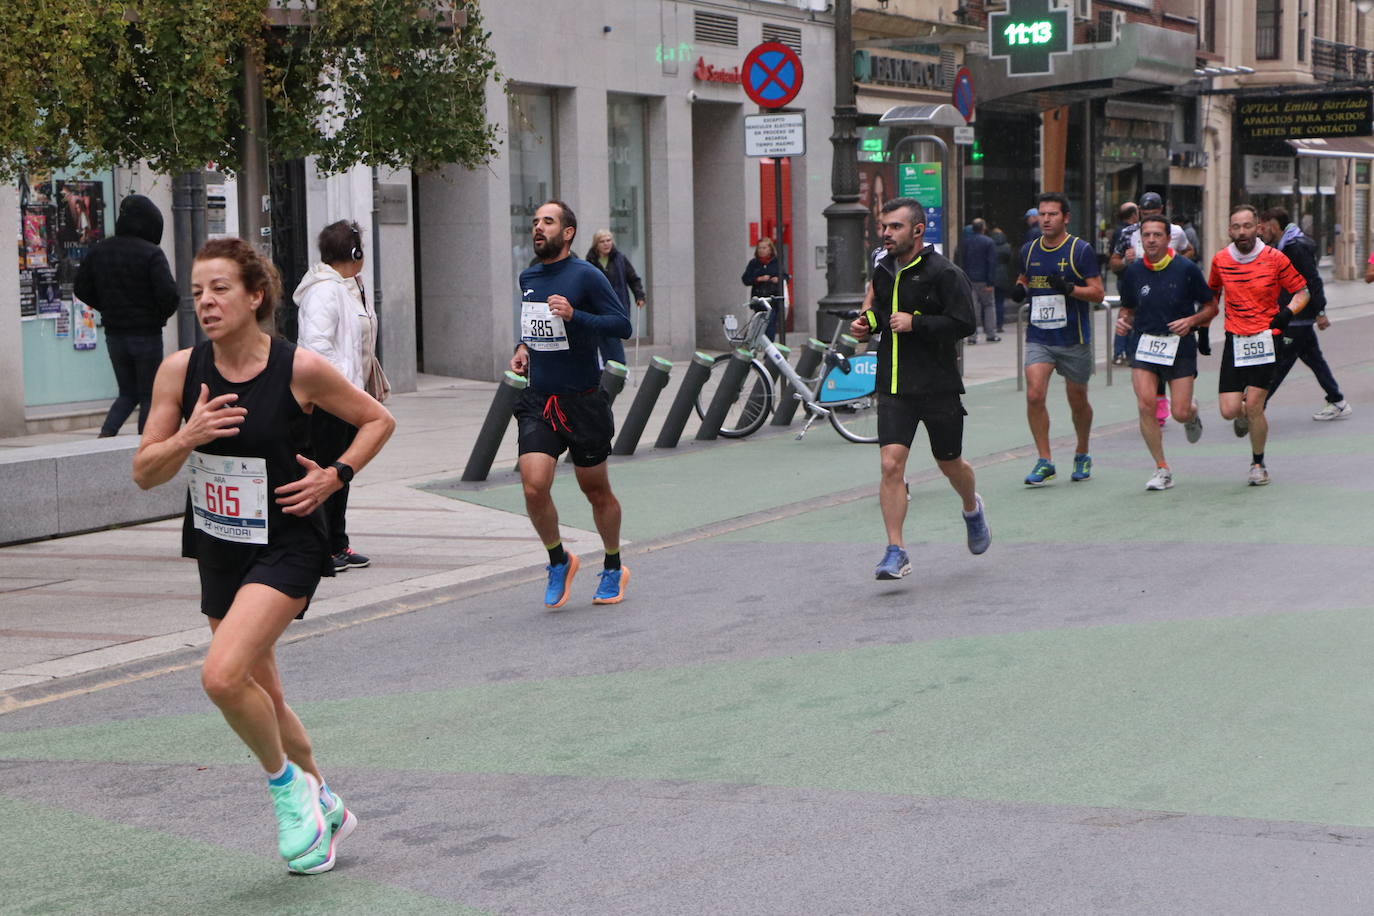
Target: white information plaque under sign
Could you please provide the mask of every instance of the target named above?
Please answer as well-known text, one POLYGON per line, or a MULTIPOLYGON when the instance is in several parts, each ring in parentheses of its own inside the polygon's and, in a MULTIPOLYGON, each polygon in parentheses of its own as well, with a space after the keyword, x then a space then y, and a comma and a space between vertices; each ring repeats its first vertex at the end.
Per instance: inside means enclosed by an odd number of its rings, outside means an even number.
POLYGON ((975 141, 975 129, 970 126, 957 126, 953 128, 953 138, 956 145, 972 145, 975 141))
POLYGON ((746 115, 744 119, 746 156, 753 157, 778 157, 799 156, 805 154, 804 113, 788 113, 746 115))

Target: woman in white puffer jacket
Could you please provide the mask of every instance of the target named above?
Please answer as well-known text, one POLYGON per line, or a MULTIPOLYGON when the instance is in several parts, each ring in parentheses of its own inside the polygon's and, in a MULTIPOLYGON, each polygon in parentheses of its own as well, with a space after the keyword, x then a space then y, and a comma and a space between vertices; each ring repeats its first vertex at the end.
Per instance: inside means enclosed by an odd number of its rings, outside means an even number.
MULTIPOLYGON (((298 344, 324 357, 351 382, 375 396, 385 397, 385 384, 376 355, 377 319, 362 283, 363 254, 361 233, 356 223, 343 219, 324 228, 317 239, 321 259, 302 279, 292 297, 298 307, 298 344)), ((326 468, 347 450, 357 432, 356 428, 316 407, 310 418, 311 458, 326 468)), ((352 550, 346 530, 346 511, 349 488, 347 482, 324 503, 335 571, 367 567, 371 559, 352 550)))

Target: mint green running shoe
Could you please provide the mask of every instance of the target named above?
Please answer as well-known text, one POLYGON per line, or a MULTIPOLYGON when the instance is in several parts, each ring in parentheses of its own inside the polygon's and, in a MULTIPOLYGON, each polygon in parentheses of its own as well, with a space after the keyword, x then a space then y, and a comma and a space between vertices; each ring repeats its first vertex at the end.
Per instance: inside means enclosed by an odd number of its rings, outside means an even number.
POLYGON ((319 800, 319 785, 313 776, 293 766, 296 776, 283 786, 268 785, 279 826, 279 855, 289 862, 311 852, 328 839, 325 821, 319 800))
POLYGON ((357 826, 357 819, 345 805, 340 795, 332 793, 334 804, 330 807, 320 804, 329 834, 328 841, 323 841, 313 850, 298 858, 288 862, 289 871, 300 874, 319 874, 329 871, 335 866, 337 846, 338 842, 348 837, 357 826))

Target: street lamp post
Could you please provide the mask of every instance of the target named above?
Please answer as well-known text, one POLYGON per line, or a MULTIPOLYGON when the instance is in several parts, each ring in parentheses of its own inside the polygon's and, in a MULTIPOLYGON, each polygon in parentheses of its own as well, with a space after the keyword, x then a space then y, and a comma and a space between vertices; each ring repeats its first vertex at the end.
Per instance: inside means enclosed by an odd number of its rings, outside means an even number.
POLYGON ((832 137, 832 204, 823 211, 827 221, 827 295, 820 300, 816 320, 817 337, 829 338, 835 319, 823 309, 858 309, 864 298, 864 269, 863 228, 867 210, 859 203, 857 120, 853 67, 852 0, 834 0, 835 51, 835 101, 832 137))

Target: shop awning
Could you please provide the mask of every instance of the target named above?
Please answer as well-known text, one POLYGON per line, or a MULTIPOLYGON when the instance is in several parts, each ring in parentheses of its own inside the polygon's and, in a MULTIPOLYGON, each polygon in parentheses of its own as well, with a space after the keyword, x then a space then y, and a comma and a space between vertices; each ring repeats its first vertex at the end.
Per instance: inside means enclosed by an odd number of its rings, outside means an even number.
POLYGON ((1295 151, 1298 156, 1362 159, 1374 159, 1374 137, 1345 137, 1343 138, 1326 138, 1292 139, 1286 141, 1295 151))

